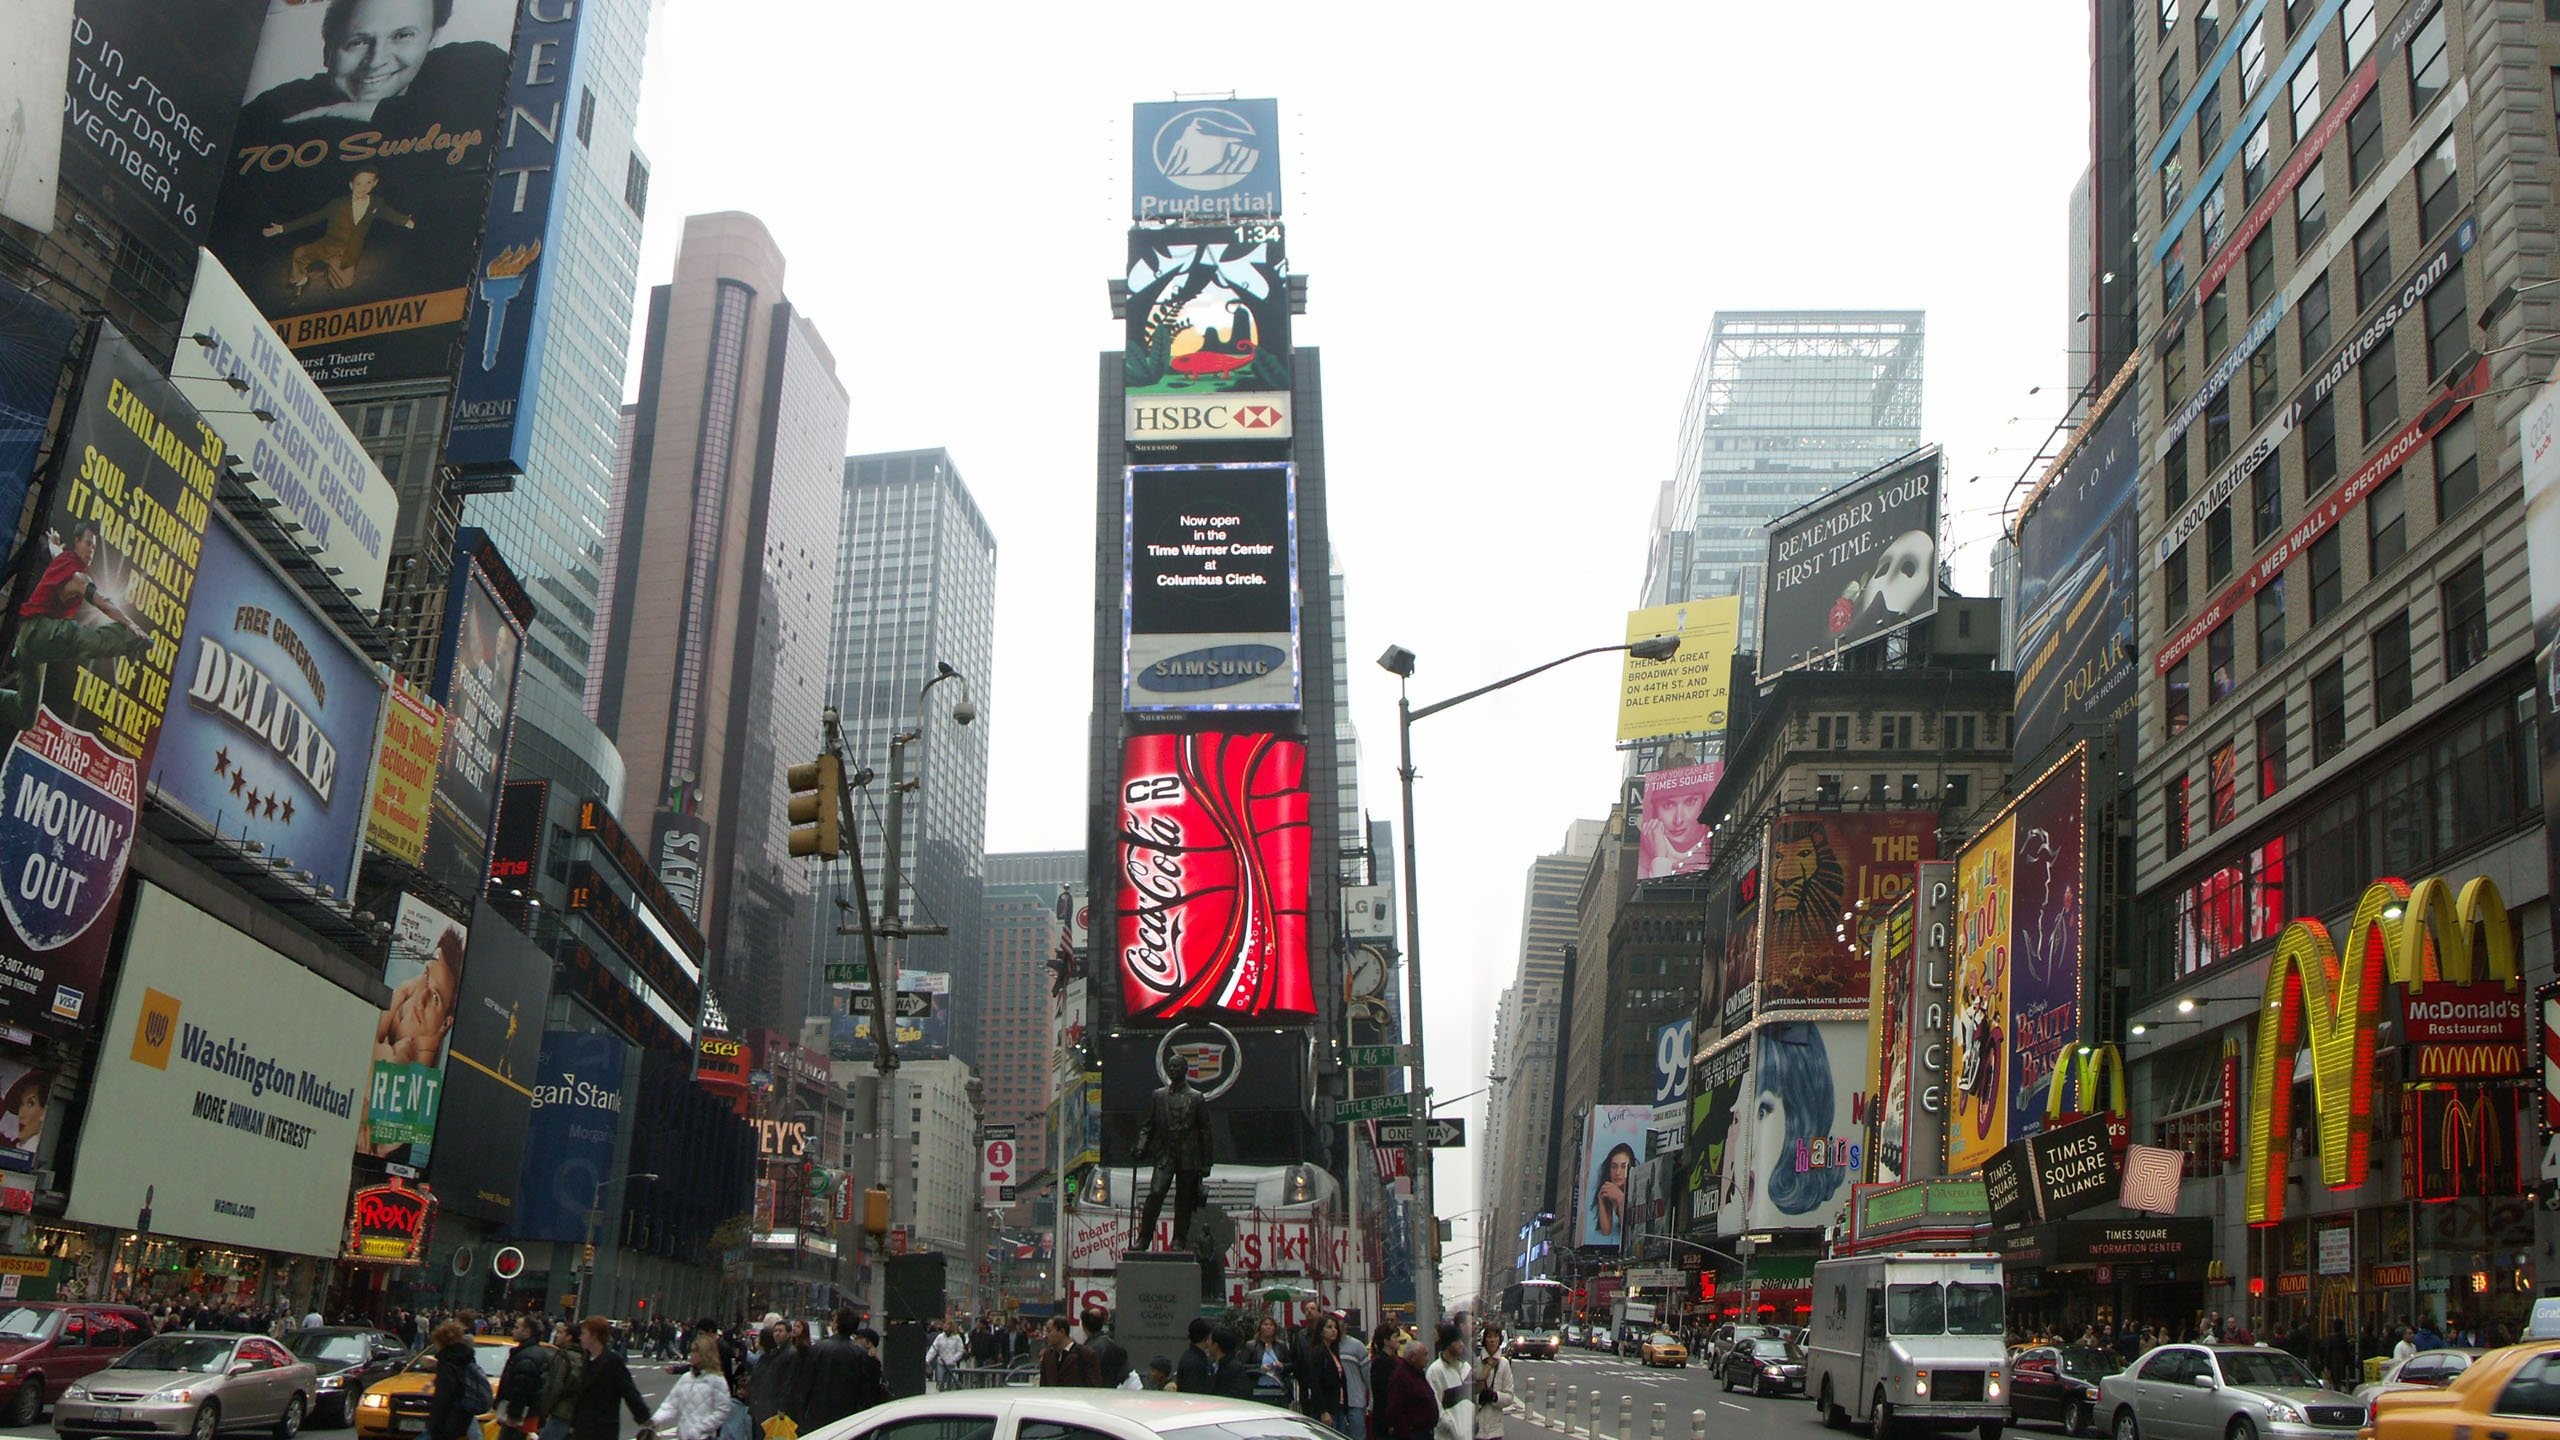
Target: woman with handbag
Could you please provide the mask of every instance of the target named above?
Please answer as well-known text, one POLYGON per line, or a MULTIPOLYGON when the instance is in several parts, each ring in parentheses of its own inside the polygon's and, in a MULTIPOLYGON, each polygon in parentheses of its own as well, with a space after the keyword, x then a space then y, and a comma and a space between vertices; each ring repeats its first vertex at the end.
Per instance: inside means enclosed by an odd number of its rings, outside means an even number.
POLYGON ((1481 1331, 1479 1356, 1475 1368, 1474 1440, 1502 1440, 1504 1433, 1503 1412, 1515 1399, 1512 1369, 1503 1351, 1503 1333, 1498 1323, 1487 1323, 1481 1331))
POLYGON ((734 1399, 727 1382, 717 1338, 707 1334, 696 1335, 691 1352, 691 1369, 676 1381, 649 1421, 661 1435, 672 1435, 677 1440, 717 1440, 739 1402, 734 1399))

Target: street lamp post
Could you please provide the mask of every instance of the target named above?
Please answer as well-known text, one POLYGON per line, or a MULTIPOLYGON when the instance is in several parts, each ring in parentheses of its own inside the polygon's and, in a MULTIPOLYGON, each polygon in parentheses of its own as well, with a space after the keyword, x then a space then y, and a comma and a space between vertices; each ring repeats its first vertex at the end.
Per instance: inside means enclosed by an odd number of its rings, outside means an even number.
POLYGON ((1415 653, 1391 644, 1378 663, 1399 678, 1399 748, 1404 860, 1405 942, 1414 1102, 1407 1161, 1414 1196, 1409 1243, 1414 1257, 1415 1313, 1418 1332, 1435 1334, 1440 1312, 1437 1233, 1429 1132, 1431 1106, 1424 1047, 1424 1017, 1418 917, 1418 869, 1411 728, 1415 722, 1581 658, 1620 651, 1646 660, 1667 660, 1679 650, 1679 636, 1671 635, 1581 650, 1418 709, 1409 700, 1409 682, 1415 668, 1415 653))

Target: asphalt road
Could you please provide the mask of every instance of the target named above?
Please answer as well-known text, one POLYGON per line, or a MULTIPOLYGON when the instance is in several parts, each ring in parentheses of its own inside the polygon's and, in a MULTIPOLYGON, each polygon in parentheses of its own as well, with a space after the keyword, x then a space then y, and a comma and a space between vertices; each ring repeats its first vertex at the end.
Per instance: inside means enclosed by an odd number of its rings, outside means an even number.
MULTIPOLYGON (((1806 1440, 1839 1434, 1824 1429, 1813 1405, 1802 1396, 1757 1397, 1744 1393, 1725 1393, 1702 1363, 1684 1369, 1646 1368, 1634 1360, 1571 1350, 1553 1361, 1515 1360, 1511 1364, 1528 1416, 1506 1418, 1505 1440, 1544 1440, 1569 1434, 1576 1440, 1653 1440, 1653 1406, 1663 1406, 1661 1440, 1693 1440, 1693 1416, 1703 1411, 1705 1435, 1714 1440, 1746 1435, 1754 1440, 1806 1440), (1623 1400, 1628 1423, 1619 1422, 1623 1400)), ((2012 1432, 2018 1440, 2060 1440, 2060 1427, 2031 1423, 2012 1432)), ((1972 1440, 1968 1432, 1947 1432, 1947 1436, 1972 1440)), ((1848 1432, 1863 1437, 1862 1425, 1848 1432)))
MULTIPOLYGON (((674 1377, 666 1373, 665 1362, 636 1361, 631 1367, 635 1381, 645 1400, 654 1408, 674 1383, 674 1377)), ((45 1423, 35 1426, 18 1428, 0 1427, 0 1440, 58 1440, 51 1423, 51 1410, 48 1406, 45 1423)), ((356 1432, 351 1428, 309 1428, 302 1433, 311 1440, 355 1440, 356 1432)), ((621 1412, 622 1434, 626 1439, 636 1433, 637 1427, 626 1412, 621 1412)), ((243 1431, 239 1435, 264 1435, 265 1431, 243 1431)), ((225 1440, 239 1440, 236 1435, 225 1440)))

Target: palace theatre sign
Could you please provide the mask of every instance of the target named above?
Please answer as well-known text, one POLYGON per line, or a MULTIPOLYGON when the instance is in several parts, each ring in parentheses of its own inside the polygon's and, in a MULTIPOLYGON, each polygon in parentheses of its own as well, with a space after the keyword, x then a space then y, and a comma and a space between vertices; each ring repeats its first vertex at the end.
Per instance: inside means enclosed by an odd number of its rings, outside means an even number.
POLYGON ((2297 919, 2284 926, 2270 959, 2258 1019, 2247 1129, 2246 1218, 2251 1226, 2273 1225, 2284 1219, 2298 1052, 2310 1051, 2310 1092, 2323 1182, 2334 1191, 2358 1188, 2367 1180, 2376 1100, 2376 1033, 2383 1020, 2400 1020, 2410 1082, 2401 1092, 2404 1176, 2410 1198, 2426 1200, 2518 1192, 2519 1086, 2525 1071, 2526 998, 2522 992, 2515 930, 2493 880, 2478 876, 2455 891, 2442 880, 2378 879, 2361 896, 2341 946, 2317 919, 2297 919), (2386 994, 2396 988, 2403 996, 2399 1014, 2386 1009, 2386 994))

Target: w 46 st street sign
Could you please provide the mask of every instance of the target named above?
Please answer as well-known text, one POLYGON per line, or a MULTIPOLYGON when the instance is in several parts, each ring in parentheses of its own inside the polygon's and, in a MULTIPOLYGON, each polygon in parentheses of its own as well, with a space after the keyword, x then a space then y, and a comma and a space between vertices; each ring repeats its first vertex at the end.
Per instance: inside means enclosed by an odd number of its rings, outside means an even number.
MULTIPOLYGON (((1429 1123, 1427 1142, 1431 1148, 1453 1148, 1467 1144, 1464 1117, 1435 1117, 1429 1123)), ((1390 1146, 1410 1146, 1414 1121, 1409 1119, 1381 1121, 1378 1128, 1379 1143, 1390 1146)))

